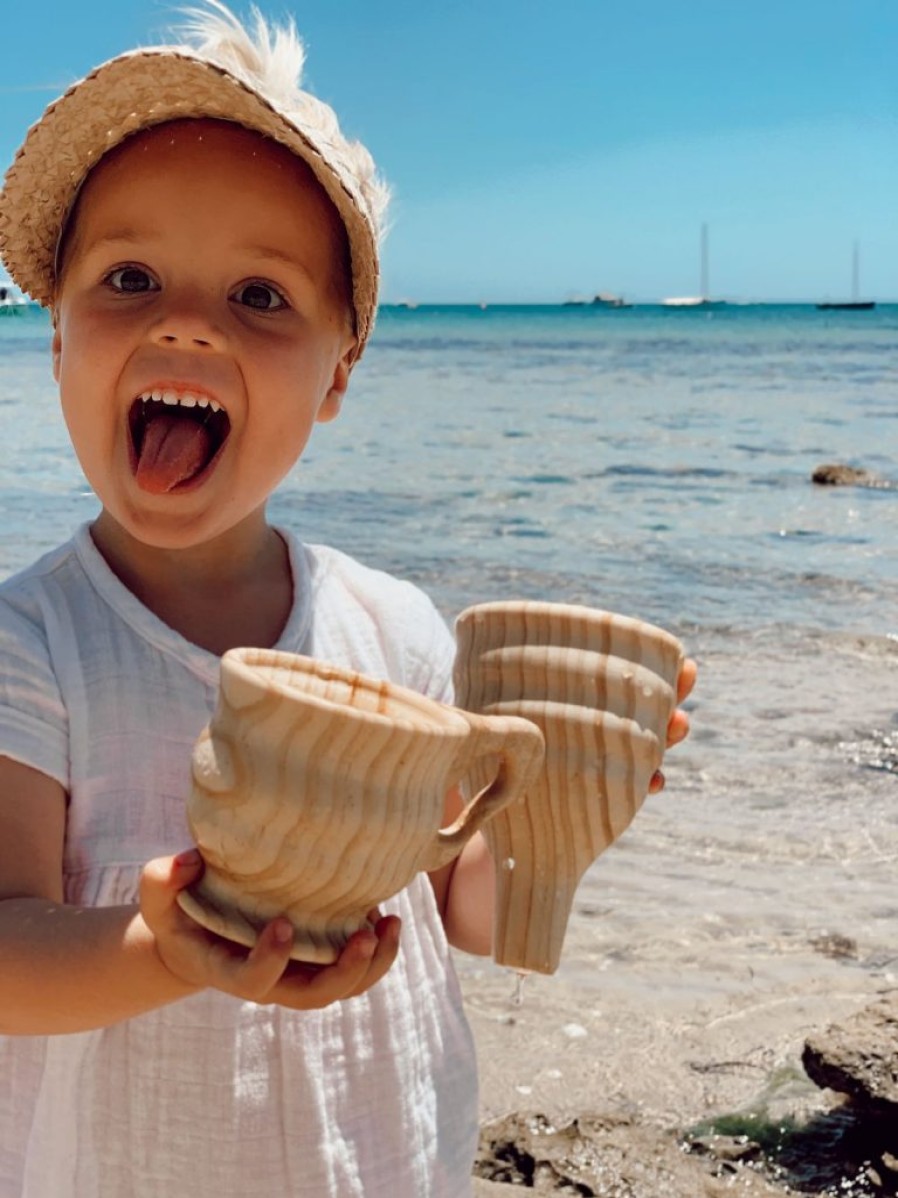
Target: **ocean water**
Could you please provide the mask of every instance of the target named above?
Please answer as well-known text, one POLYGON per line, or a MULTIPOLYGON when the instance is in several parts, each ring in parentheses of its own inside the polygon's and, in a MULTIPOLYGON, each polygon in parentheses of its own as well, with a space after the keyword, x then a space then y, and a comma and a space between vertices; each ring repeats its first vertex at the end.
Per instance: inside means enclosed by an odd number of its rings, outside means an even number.
MULTIPOLYGON (((810 473, 821 462, 846 462, 898 481, 898 306, 880 305, 874 312, 820 312, 811 307, 746 306, 713 311, 499 307, 384 309, 337 422, 317 428, 306 454, 272 501, 272 514, 311 541, 325 541, 422 584, 449 619, 469 603, 506 596, 581 602, 654 620, 680 635, 701 669, 690 707, 693 735, 668 757, 666 794, 650 800, 620 843, 584 878, 564 971, 584 986, 613 984, 670 1000, 745 985, 744 961, 785 981, 812 967, 809 945, 837 932, 858 945, 849 967, 891 977, 898 909, 894 880, 898 846, 898 490, 815 486, 810 473)), ((49 364, 47 318, 38 312, 0 320, 0 577, 24 565, 96 511, 58 414, 49 364)))
MULTIPOLYGON (((506 591, 581 600, 674 624, 756 629, 774 622, 816 628, 898 632, 898 495, 886 490, 811 486, 811 469, 828 460, 855 464, 897 481, 898 304, 866 313, 825 313, 809 307, 749 306, 702 313, 646 307, 607 312, 584 308, 385 308, 337 423, 317 429, 305 457, 281 489, 271 510, 305 534, 422 580, 449 609, 506 591)), ((55 544, 94 504, 68 446, 49 368, 47 318, 37 310, 31 316, 0 319, 0 414, 5 438, 0 470, 0 574, 28 562, 37 548, 55 544)))

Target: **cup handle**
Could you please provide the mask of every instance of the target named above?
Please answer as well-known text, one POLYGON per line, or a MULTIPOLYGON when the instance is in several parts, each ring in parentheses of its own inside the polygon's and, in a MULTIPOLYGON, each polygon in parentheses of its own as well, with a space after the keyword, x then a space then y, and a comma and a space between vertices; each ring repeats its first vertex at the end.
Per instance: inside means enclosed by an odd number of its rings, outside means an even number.
POLYGON ((438 831, 425 854, 420 868, 427 872, 438 869, 456 857, 473 834, 500 810, 524 794, 535 778, 543 763, 545 745, 542 731, 532 721, 516 716, 487 716, 456 709, 470 725, 471 731, 454 766, 454 782, 462 779, 476 760, 487 755, 500 756, 500 766, 495 779, 470 801, 452 824, 438 831))

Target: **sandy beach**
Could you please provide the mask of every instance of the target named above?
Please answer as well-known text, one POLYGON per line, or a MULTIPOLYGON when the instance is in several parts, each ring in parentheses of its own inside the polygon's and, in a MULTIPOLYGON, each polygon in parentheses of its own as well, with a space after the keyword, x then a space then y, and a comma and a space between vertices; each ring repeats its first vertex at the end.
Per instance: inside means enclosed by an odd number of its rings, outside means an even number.
MULTIPOLYGON (((711 640, 693 647, 703 669, 692 707, 693 735, 670 757, 666 795, 648 801, 632 827, 586 876, 575 901, 561 967, 554 977, 530 975, 520 985, 511 973, 468 959, 458 963, 482 1063, 481 1125, 519 1114, 542 1114, 553 1129, 598 1116, 609 1187, 566 1191, 650 1198, 718 1193, 717 1165, 677 1149, 674 1133, 708 1130, 709 1122, 732 1127, 804 1126, 840 1101, 810 1082, 800 1063, 805 1038, 898 987, 898 956, 894 949, 894 864, 898 856, 898 827, 885 812, 896 796, 894 773, 864 764, 836 695, 862 667, 868 680, 868 710, 850 713, 868 728, 887 727, 898 645, 847 636, 830 639, 823 655, 796 650, 783 673, 759 640, 744 657, 720 656, 711 640), (749 700, 751 675, 768 687, 786 686, 794 699, 791 709, 749 700), (732 800, 732 778, 742 778, 740 804, 732 800), (821 799, 833 795, 830 815, 821 799)), ((773 1183, 755 1166, 730 1165, 724 1171, 729 1193, 869 1193, 865 1188, 807 1188, 808 1180, 781 1172, 773 1183)))
MULTIPOLYGON (((838 1097, 821 1091, 806 1077, 800 1061, 805 1036, 858 1009, 884 991, 883 983, 853 962, 830 958, 809 944, 806 951, 797 950, 791 963, 797 980, 746 985, 742 991, 712 994, 691 1006, 662 991, 638 1001, 625 986, 608 985, 597 1003, 595 994, 562 979, 528 978, 520 1004, 514 998, 515 983, 487 971, 467 978, 465 989, 482 1069, 481 1118, 484 1129, 510 1114, 543 1114, 556 1129, 593 1116, 612 1121, 623 1156, 615 1160, 613 1138, 599 1136, 592 1141, 605 1149, 609 1180, 620 1187, 595 1192, 652 1198, 675 1194, 687 1198, 717 1191, 697 1189, 705 1168, 696 1160, 677 1185, 671 1166, 682 1153, 675 1145, 687 1131, 708 1131, 708 1123, 726 1126, 726 1116, 742 1116, 749 1135, 754 1115, 760 1128, 785 1118, 800 1125, 838 1105, 838 1097)), ((793 1189, 784 1179, 772 1193, 824 1192, 793 1189)), ((763 1193, 755 1174, 748 1174, 752 1193, 763 1193)))

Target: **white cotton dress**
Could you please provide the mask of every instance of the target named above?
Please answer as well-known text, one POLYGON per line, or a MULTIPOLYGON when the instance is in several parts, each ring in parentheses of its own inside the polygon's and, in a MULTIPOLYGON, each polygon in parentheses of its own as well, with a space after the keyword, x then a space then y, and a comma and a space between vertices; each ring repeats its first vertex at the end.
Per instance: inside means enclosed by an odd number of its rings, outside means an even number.
MULTIPOLYGON (((297 1013, 241 1001, 211 990, 99 1031, 50 1037, 0 1037, 0 1198, 295 1198, 460 1198, 468 1194, 477 1134, 477 1087, 474 1049, 449 951, 428 880, 421 876, 382 908, 403 917, 400 955, 385 978, 364 995, 317 1012, 297 1013)), ((80 905, 135 903, 141 867, 149 859, 190 846, 184 806, 192 744, 215 707, 219 660, 166 627, 119 582, 96 549, 85 525, 71 541, 0 587, 0 751, 57 779, 70 794, 64 866, 65 900, 80 905)), ((276 648, 312 655, 411 687, 438 699, 449 698, 453 644, 447 628, 423 592, 331 549, 302 545, 282 531, 291 554, 295 605, 276 648)))

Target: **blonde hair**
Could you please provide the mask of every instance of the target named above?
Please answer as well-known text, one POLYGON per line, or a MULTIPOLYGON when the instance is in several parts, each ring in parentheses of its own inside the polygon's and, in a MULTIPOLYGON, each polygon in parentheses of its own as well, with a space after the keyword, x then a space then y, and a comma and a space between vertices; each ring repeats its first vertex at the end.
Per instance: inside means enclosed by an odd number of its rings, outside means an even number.
POLYGON ((391 190, 377 172, 372 156, 361 142, 348 139, 342 134, 336 114, 330 106, 301 87, 306 58, 305 46, 291 17, 282 25, 271 25, 255 5, 249 9, 254 28, 252 34, 221 0, 204 0, 205 8, 186 8, 181 10, 186 20, 175 32, 185 39, 198 56, 221 66, 268 100, 276 110, 290 112, 306 127, 317 134, 317 140, 330 144, 350 170, 367 201, 379 241, 386 235, 386 216, 391 190))

